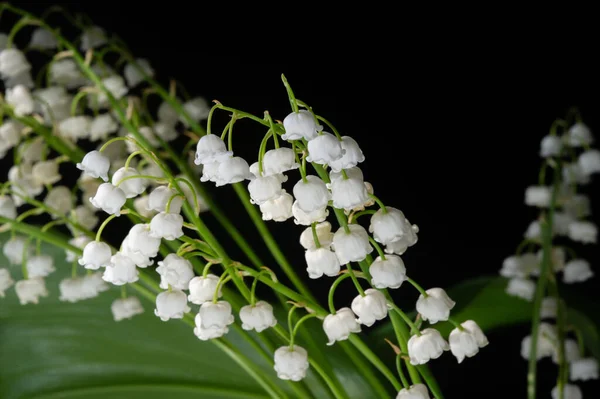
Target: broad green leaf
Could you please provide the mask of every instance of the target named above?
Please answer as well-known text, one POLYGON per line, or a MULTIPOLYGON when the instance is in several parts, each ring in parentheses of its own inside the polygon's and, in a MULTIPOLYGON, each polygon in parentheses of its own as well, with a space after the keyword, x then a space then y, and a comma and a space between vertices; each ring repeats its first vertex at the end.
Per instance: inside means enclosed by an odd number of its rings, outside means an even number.
MULTIPOLYGON (((192 327, 177 320, 163 322, 153 314, 154 304, 140 297, 146 313, 129 320, 115 322, 110 311, 111 302, 120 296, 120 289, 114 288, 96 298, 72 304, 59 301, 58 282, 71 273, 71 266, 65 263, 63 250, 44 245, 42 251, 55 257, 57 271, 47 278, 47 285, 50 295, 37 305, 20 306, 13 288, 7 291, 6 298, 0 298, 0 397, 4 399, 31 398, 52 399, 109 398, 113 399, 194 398, 269 398, 264 390, 235 362, 211 342, 200 341, 193 334, 192 327)), ((296 343, 303 346, 325 367, 331 367, 350 398, 378 397, 338 345, 326 346, 326 338, 318 320, 310 320, 304 325, 318 346, 311 346, 299 335, 296 343)), ((227 339, 259 368, 262 375, 273 381, 291 398, 299 397, 291 388, 292 383, 279 380, 272 367, 233 327, 227 335, 227 339)), ((306 397, 323 398, 333 397, 312 368, 303 384, 310 393, 306 397)), ((10 265, 0 253, 0 267, 8 267, 14 280, 21 279, 21 267, 10 265)), ((6 235, 1 235, 0 244, 6 240, 6 235)), ((275 347, 282 345, 282 341, 276 341, 275 347)), ((130 288, 129 295, 137 295, 130 288)))

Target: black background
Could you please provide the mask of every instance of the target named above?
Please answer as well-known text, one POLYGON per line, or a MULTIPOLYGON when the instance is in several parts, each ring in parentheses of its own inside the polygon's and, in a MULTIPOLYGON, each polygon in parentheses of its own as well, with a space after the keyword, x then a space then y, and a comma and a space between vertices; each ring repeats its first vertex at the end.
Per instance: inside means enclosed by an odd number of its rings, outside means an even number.
MULTIPOLYGON (((570 106, 579 106, 585 122, 595 131, 600 130, 598 79, 586 72, 596 66, 557 42, 543 49, 534 42, 481 37, 481 32, 472 32, 469 40, 464 40, 464 29, 448 24, 426 34, 405 36, 362 26, 334 32, 322 23, 282 24, 261 20, 259 28, 268 30, 264 36, 221 13, 213 15, 197 3, 177 3, 152 6, 84 2, 66 5, 70 10, 87 13, 96 23, 124 39, 135 55, 149 59, 162 83, 173 77, 184 83, 188 92, 260 115, 267 108, 276 119, 282 119, 291 110, 279 75, 284 72, 299 98, 311 104, 316 112, 330 120, 342 134, 356 138, 367 158, 361 167, 383 202, 400 209, 420 227, 419 242, 403 256, 411 276, 426 287, 449 287, 467 278, 496 274, 504 258, 513 253, 530 221, 538 214, 523 204, 525 187, 536 182, 540 164, 539 143, 555 118, 562 117, 570 106), (318 39, 303 38, 302 29, 313 28, 324 36, 318 39)), ((489 332, 490 345, 458 367, 450 354, 430 363, 448 398, 503 397, 525 397, 526 362, 519 357, 520 343, 529 328, 524 326, 489 332)), ((283 249, 303 276, 303 252, 297 240, 301 228, 288 221, 284 226, 269 223, 283 249)), ((211 189, 236 225, 247 237, 255 237, 255 232, 229 188, 211 189)), ((233 147, 254 161, 262 133, 248 125, 247 131, 237 129, 233 147)), ((549 397, 556 369, 548 360, 541 365, 540 397, 549 397)), ((409 287, 396 294, 408 310, 417 296, 409 287)), ((579 285, 591 298, 598 284, 596 279, 579 285)), ((22 7, 37 14, 48 5, 19 3, 22 7)), ((322 299, 326 296, 327 284, 311 281, 322 299)), ((592 397, 597 386, 590 382, 582 384, 586 397, 592 397)), ((354 292, 340 293, 339 304, 352 299, 354 292)), ((585 252, 597 257, 588 247, 585 252)))

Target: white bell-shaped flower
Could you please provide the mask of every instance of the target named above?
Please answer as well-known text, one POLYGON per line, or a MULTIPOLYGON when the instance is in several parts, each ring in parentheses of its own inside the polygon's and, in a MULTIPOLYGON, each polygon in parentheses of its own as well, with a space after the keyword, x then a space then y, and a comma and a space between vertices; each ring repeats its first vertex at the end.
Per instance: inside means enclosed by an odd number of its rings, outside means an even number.
POLYGON ((152 236, 149 224, 135 224, 130 230, 128 234, 128 240, 127 245, 129 249, 135 252, 140 252, 143 256, 151 258, 157 256, 161 242, 160 238, 152 236))
POLYGON ((388 315, 388 308, 386 298, 381 291, 370 288, 364 291, 365 296, 359 295, 354 298, 351 305, 351 309, 358 317, 357 321, 361 324, 371 327, 377 320, 383 320, 388 315))
POLYGON ((334 172, 341 172, 342 169, 347 169, 355 167, 360 163, 364 161, 365 157, 357 143, 354 139, 348 136, 342 136, 341 147, 343 152, 343 156, 336 160, 331 161, 328 164, 334 172))
MULTIPOLYGON (((89 130, 89 122, 91 118, 87 116, 79 116, 71 117, 71 103, 74 97, 68 93, 64 87, 56 86, 45 88, 33 91, 34 98, 39 98, 39 111, 43 114, 45 125, 52 126, 59 121, 59 133, 64 135, 65 126, 61 123, 68 119, 87 121, 89 130)), ((75 129, 80 121, 69 127, 73 129, 72 133, 86 133, 83 138, 88 136, 90 132, 77 132, 75 129)))
POLYGON ((576 221, 569 224, 568 229, 568 236, 571 240, 579 242, 586 244, 593 244, 597 243, 597 237, 598 231, 597 227, 593 222, 589 221, 576 221))
POLYGON ((21 161, 28 164, 32 164, 36 162, 41 161, 43 157, 47 150, 47 145, 43 137, 39 136, 38 137, 25 141, 19 146, 18 151, 21 157, 21 161))
POLYGON ((81 45, 80 43, 81 50, 86 51, 90 49, 99 47, 107 43, 108 41, 105 30, 103 28, 93 25, 95 26, 90 26, 84 29, 81 36, 81 45))
POLYGON ((282 135, 282 139, 289 141, 302 139, 311 140, 317 136, 317 124, 314 116, 308 110, 301 110, 298 112, 293 112, 286 116, 283 123, 286 132, 282 135))
POLYGON ((336 311, 336 313, 327 315, 323 322, 323 328, 329 340, 328 345, 332 345, 337 341, 347 340, 351 333, 357 333, 362 331, 359 323, 358 323, 355 315, 350 308, 345 307, 336 311))
MULTIPOLYGON (((208 301, 212 301, 219 282, 219 277, 209 273, 206 277, 202 276, 198 276, 191 279, 189 283, 189 290, 190 294, 188 297, 189 302, 200 305, 208 301)), ((222 286, 220 286, 217 298, 222 298, 222 286)))
POLYGON ((551 318, 555 319, 557 316, 557 311, 558 305, 555 297, 547 297, 543 299, 542 304, 540 310, 540 317, 543 319, 551 318))
MULTIPOLYGON (((567 339, 564 341, 565 357, 565 362, 570 363, 581 358, 581 355, 577 341, 572 339, 567 339)), ((559 358, 559 350, 556 349, 552 354, 552 361, 557 365, 560 363, 559 358)))
POLYGON ((565 236, 568 235, 568 228, 569 224, 576 220, 569 214, 565 212, 556 211, 554 214, 552 228, 554 234, 565 236))
POLYGON ((108 244, 98 241, 91 241, 84 248, 82 257, 78 261, 79 264, 90 270, 96 270, 101 267, 105 267, 109 265, 111 261, 112 253, 111 249, 108 244))
POLYGON ((584 218, 591 215, 591 208, 590 201, 588 196, 583 194, 577 194, 570 197, 563 205, 563 210, 574 218, 578 219, 580 218, 584 218))
POLYGON ((582 147, 591 145, 594 141, 594 138, 588 126, 582 123, 576 123, 570 127, 567 134, 567 138, 568 144, 572 147, 582 147))
POLYGON ((549 187, 545 186, 530 186, 526 188, 525 197, 525 204, 529 206, 534 206, 542 208, 546 208, 550 205, 551 191, 549 187))
POLYGON ((326 207, 331 197, 331 194, 324 182, 319 177, 312 175, 306 176, 306 181, 300 180, 293 186, 293 194, 297 202, 300 209, 305 212, 312 212, 326 207))
POLYGON ((108 158, 98 151, 94 150, 86 154, 83 159, 81 163, 77 163, 77 168, 82 171, 86 174, 94 178, 102 178, 106 183, 108 180, 108 172, 110 168, 110 161, 108 158))
POLYGON ((562 150, 562 145, 563 147, 562 141, 560 137, 556 135, 547 135, 541 140, 540 147, 540 157, 546 158, 555 156, 559 156, 562 150))
POLYGON ((362 226, 355 224, 350 224, 348 226, 349 232, 347 233, 344 228, 338 229, 334 235, 333 239, 333 243, 336 253, 341 264, 346 264, 350 262, 359 262, 365 259, 367 255, 373 251, 373 248, 370 244, 367 231, 362 226))
POLYGON ((304 348, 297 345, 291 346, 284 346, 277 349, 274 353, 274 368, 277 374, 278 378, 284 380, 299 381, 305 378, 309 365, 308 356, 307 352, 304 348))
POLYGON ((185 313, 187 313, 191 310, 187 303, 187 298, 185 292, 178 290, 162 292, 156 296, 156 307, 154 313, 158 317, 163 321, 167 321, 171 319, 182 319, 185 313))
POLYGON ((121 244, 120 253, 130 259, 137 267, 144 268, 151 266, 154 262, 150 257, 145 255, 140 251, 130 245, 131 235, 128 234, 124 239, 121 244))
POLYGON ((247 305, 241 308, 239 314, 242 324, 242 328, 245 330, 255 330, 258 332, 262 332, 268 328, 273 327, 278 323, 274 315, 273 308, 267 301, 256 301, 255 305, 247 305))
POLYGON ((136 169, 131 167, 122 167, 114 173, 111 180, 112 184, 121 189, 125 194, 127 198, 133 198, 145 191, 148 185, 147 179, 135 177, 140 175, 136 169))
POLYGON ((149 195, 145 195, 143 196, 139 196, 133 200, 133 204, 135 211, 143 217, 149 219, 155 216, 159 212, 149 209, 149 195))
POLYGON ((225 301, 219 301, 215 303, 211 301, 202 304, 198 313, 195 318, 196 329, 194 327, 194 333, 199 339, 204 341, 220 337, 228 333, 229 327, 234 321, 231 305, 225 301))
POLYGON ((101 293, 109 290, 110 286, 102 279, 102 272, 97 272, 90 274, 86 274, 83 278, 83 289, 87 298, 92 298, 97 296, 101 293))
POLYGON ((351 168, 343 170, 345 171, 336 172, 332 170, 329 174, 330 180, 332 182, 341 179, 350 178, 356 179, 364 181, 364 177, 363 173, 361 169, 357 167, 353 167, 351 168))
POLYGON ((32 76, 31 71, 25 71, 15 76, 4 79, 4 86, 7 88, 11 88, 20 85, 24 86, 32 90, 36 86, 32 76))
POLYGON ((15 236, 10 239, 4 243, 3 250, 4 256, 8 259, 11 264, 18 265, 22 264, 24 256, 29 257, 32 252, 31 248, 27 247, 25 249, 27 242, 23 237, 15 236))
POLYGON ((183 226, 183 217, 180 215, 171 213, 161 212, 152 218, 150 225, 150 236, 154 237, 163 238, 170 241, 174 240, 184 235, 182 228, 183 226))
POLYGON ((228 184, 232 184, 246 180, 252 180, 254 177, 250 171, 248 163, 242 157, 230 157, 219 164, 218 174, 218 178, 215 184, 218 187, 228 184))
POLYGON ((259 176, 252 180, 247 187, 251 198, 250 203, 261 205, 266 202, 280 197, 283 191, 281 181, 275 176, 259 176))
MULTIPOLYGON (((162 123, 172 126, 176 125, 179 119, 179 114, 168 102, 164 101, 159 105, 157 112, 158 120, 162 123)), ((175 99, 179 102, 183 102, 180 98, 175 99)))
POLYGON ((341 269, 339 259, 335 253, 326 247, 319 248, 314 248, 306 250, 305 254, 305 258, 307 265, 307 271, 310 279, 315 279, 320 278, 324 274, 330 277, 334 277, 338 275, 341 269))
POLYGON ((19 143, 21 139, 20 128, 19 124, 13 121, 9 121, 4 123, 0 124, 0 159, 3 159, 8 151, 14 147, 19 143))
POLYGON ((202 175, 200 179, 201 182, 206 182, 210 181, 215 183, 220 180, 219 171, 220 162, 211 162, 203 164, 202 171, 202 175))
POLYGON ((442 337, 438 330, 431 328, 427 328, 421 331, 420 330, 420 335, 413 335, 408 342, 408 352, 410 359, 410 364, 415 365, 426 364, 431 359, 436 359, 442 355, 444 351, 450 350, 449 345, 442 337))
POLYGON ((406 279, 406 268, 404 263, 400 256, 390 254, 385 256, 385 260, 379 256, 374 260, 369 269, 372 278, 370 283, 376 288, 382 289, 389 288, 394 289, 399 288, 406 279))
POLYGON ((510 279, 507 286, 505 291, 509 295, 515 296, 523 299, 529 301, 533 301, 533 296, 535 292, 535 284, 532 280, 518 277, 515 277, 510 279))
POLYGON ((478 325, 473 320, 469 320, 461 323, 462 329, 458 328, 458 327, 452 330, 449 336, 449 344, 451 352, 457 359, 458 363, 460 363, 467 357, 472 357, 479 352, 479 349, 488 345, 488 340, 478 325))
POLYGON ((56 183, 61 180, 62 176, 59 172, 59 167, 58 163, 54 160, 48 160, 46 161, 39 161, 35 163, 32 167, 32 176, 37 184, 48 185, 52 185, 56 183))
POLYGON ((598 361, 594 358, 583 358, 572 361, 570 364, 570 371, 569 375, 570 379, 574 381, 579 380, 585 381, 599 378, 598 365, 598 361))
POLYGON ((8 175, 8 179, 12 184, 12 191, 17 194, 12 196, 14 203, 18 207, 24 204, 26 202, 19 196, 34 197, 41 194, 45 187, 34 180, 32 173, 32 165, 21 164, 19 165, 13 165, 9 170, 8 175))
POLYGON ((198 165, 202 164, 204 165, 215 162, 221 163, 233 156, 233 152, 227 150, 224 142, 218 135, 210 134, 201 137, 197 144, 195 160, 195 164, 198 165))
POLYGON ((135 64, 130 62, 125 65, 124 71, 124 75, 128 85, 131 89, 136 86, 145 80, 145 76, 154 77, 154 71, 147 59, 139 58, 135 60, 135 64))
POLYGON ((511 278, 515 277, 524 278, 528 276, 531 272, 530 264, 528 259, 532 259, 535 263, 534 266, 538 265, 537 257, 533 254, 526 254, 521 256, 517 255, 510 256, 504 259, 502 266, 500 270, 500 275, 507 278, 511 278))
MULTIPOLYGON (((73 199, 71 191, 68 187, 64 186, 56 186, 51 189, 47 194, 44 200, 44 204, 53 210, 57 213, 63 215, 67 215, 73 208, 73 199)), ((52 214, 52 218, 58 218, 58 215, 52 214)))
POLYGON ((427 387, 423 384, 418 384, 412 385, 408 388, 404 388, 399 391, 395 399, 430 399, 427 387))
MULTIPOLYGON (((121 99, 123 97, 127 94, 129 90, 125 83, 124 79, 118 75, 113 75, 102 79, 102 83, 108 92, 117 100, 121 99)), ((97 96, 97 100, 98 106, 103 108, 109 106, 110 102, 107 94, 102 90, 97 96)), ((92 101, 91 104, 95 105, 96 101, 92 101)))
MULTIPOLYGON (((562 247, 553 247, 551 253, 551 261, 554 272, 559 272, 563 270, 565 266, 566 262, 566 250, 562 247)), ((531 275, 536 276, 536 277, 540 275, 541 267, 543 260, 543 250, 541 247, 536 254, 537 259, 537 263, 531 267, 530 271, 531 275)), ((521 257, 525 259, 525 256, 531 256, 528 254, 521 257)))
POLYGON ((0 51, 0 74, 4 80, 5 79, 15 77, 23 73, 31 70, 31 64, 27 60, 25 56, 21 51, 16 48, 12 47, 13 48, 4 49, 0 51))
POLYGON ((274 199, 267 201, 259 205, 262 215, 262 219, 266 221, 271 220, 278 222, 283 222, 287 220, 293 216, 292 209, 292 205, 294 201, 293 197, 288 193, 283 189, 280 196, 274 199))
MULTIPOLYGON (((555 326, 544 322, 539 324, 536 354, 537 361, 543 358, 552 356, 556 350, 555 346, 558 338, 558 334, 555 326)), ((521 341, 521 355, 524 359, 528 360, 530 356, 532 342, 530 334, 521 341)))
POLYGON ((540 240, 541 238, 541 225, 539 220, 533 220, 529 225, 526 230, 524 234, 524 238, 535 240, 540 240))
POLYGON ((0 298, 4 298, 5 296, 5 291, 12 287, 14 285, 14 281, 12 279, 9 270, 5 268, 0 268, 0 298))
POLYGON ((29 48, 46 49, 55 49, 58 45, 58 41, 53 33, 44 28, 36 28, 32 33, 29 44, 29 48))
POLYGON ((371 217, 369 229, 369 232, 373 234, 374 239, 381 244, 387 245, 393 242, 400 240, 405 236, 409 236, 413 234, 413 229, 403 213, 403 212, 395 208, 387 206, 386 208, 377 210, 371 217))
POLYGON ((183 199, 181 196, 177 196, 177 191, 173 189, 166 186, 159 186, 154 189, 150 194, 148 200, 148 204, 147 209, 152 210, 158 212, 166 212, 166 206, 170 199, 173 197, 170 204, 169 213, 180 214, 183 203, 183 199))
POLYGON ((564 384, 562 396, 560 393, 558 385, 554 387, 551 392, 552 399, 583 399, 583 395, 580 388, 576 385, 568 384, 564 384))
POLYGON ((295 224, 300 225, 308 226, 314 223, 319 223, 325 221, 329 214, 329 210, 328 210, 326 205, 322 207, 310 212, 306 212, 301 209, 297 200, 292 203, 292 215, 294 216, 294 220, 295 224))
POLYGON ((116 132, 120 127, 110 113, 105 113, 95 116, 90 125, 90 140, 93 141, 102 140, 106 140, 108 136, 116 132))
POLYGON ((263 176, 267 176, 279 174, 292 170, 298 169, 301 166, 296 161, 294 150, 290 148, 283 147, 266 151, 263 157, 263 176))
POLYGON ((179 134, 175 127, 162 122, 158 122, 153 125, 153 129, 156 135, 165 141, 169 142, 175 140, 179 135, 179 134))
POLYGON ((563 273, 563 282, 569 284, 574 283, 583 282, 593 277, 594 273, 591 268, 589 262, 583 259, 573 259, 566 264, 563 273))
MULTIPOLYGON (((331 231, 332 226, 329 222, 325 221, 316 225, 315 228, 317 238, 321 247, 325 248, 329 248, 332 244, 334 235, 331 231)), ((312 231, 312 227, 308 227, 301 233, 300 238, 300 243, 304 249, 309 250, 317 248, 312 231)))
POLYGON ((578 164, 583 173, 589 175, 600 172, 600 151, 596 149, 590 149, 580 154, 578 160, 578 164))
POLYGON ((194 275, 193 267, 190 261, 173 253, 166 256, 163 261, 159 261, 156 271, 161 277, 160 288, 167 289, 170 287, 180 290, 186 290, 189 288, 189 284, 194 275))
POLYGON ((127 198, 124 192, 118 187, 116 187, 110 183, 103 183, 98 188, 94 197, 90 197, 90 201, 93 206, 104 211, 109 214, 120 215, 121 209, 125 203, 127 198))
POLYGON ((337 137, 330 133, 326 132, 323 132, 309 141, 307 145, 309 153, 306 159, 309 162, 323 165, 327 165, 331 162, 338 160, 343 156, 345 152, 342 148, 341 142, 337 137))
POLYGON ((118 322, 125 319, 130 319, 135 316, 144 313, 144 309, 141 303, 137 297, 129 297, 125 298, 120 298, 113 301, 111 305, 111 310, 114 320, 118 322))
POLYGON ((27 259, 26 266, 29 278, 41 277, 45 277, 54 272, 55 270, 53 258, 48 255, 42 254, 38 255, 32 256, 27 259))
POLYGON ((110 264, 106 266, 103 276, 102 275, 103 280, 114 285, 120 286, 125 284, 137 282, 139 278, 139 273, 134 262, 127 256, 120 252, 115 253, 111 258, 110 264))
POLYGON ((29 115, 34 112, 35 107, 35 103, 31 94, 28 88, 22 85, 15 86, 6 90, 6 103, 12 107, 14 114, 18 117, 29 115))
MULTIPOLYGON (((199 97, 195 97, 183 103, 183 109, 193 121, 198 122, 202 120, 207 119, 211 108, 205 98, 199 97)), ((187 127, 189 127, 189 123, 183 115, 179 115, 179 120, 187 127)))
POLYGON ((362 205, 370 199, 364 182, 361 178, 348 176, 348 179, 344 178, 332 180, 330 187, 332 194, 333 205, 335 208, 342 209, 349 211, 362 205))
POLYGON ((455 305, 455 303, 442 288, 432 288, 425 291, 427 296, 421 294, 418 299, 416 305, 417 310, 425 321, 429 321, 430 324, 434 324, 440 321, 445 321, 449 319, 450 311, 455 305))
MULTIPOLYGON (((89 243, 93 241, 90 237, 83 235, 73 237, 73 238, 69 240, 69 244, 81 250, 82 251, 89 243)), ((66 261, 70 263, 79 260, 79 254, 70 250, 65 250, 66 257, 66 261)))
POLYGON ((58 127, 59 134, 64 137, 70 140, 75 141, 82 139, 86 139, 90 137, 91 131, 91 126, 92 118, 88 116, 85 116, 75 116, 69 117, 61 121, 58 127))
POLYGON ((86 294, 83 288, 83 279, 78 277, 68 278, 62 280, 59 284, 59 290, 60 294, 59 299, 60 301, 74 303, 82 300, 87 299, 86 294))
POLYGON ((74 89, 85 85, 87 81, 85 77, 76 62, 70 58, 64 58, 50 63, 50 83, 54 85, 63 86, 68 89, 74 89))
POLYGON ((575 162, 571 163, 564 163, 562 167, 562 175, 564 184, 568 185, 575 184, 581 185, 585 185, 589 184, 591 180, 589 174, 585 173, 579 163, 575 162))
POLYGON ((0 216, 4 217, 8 219, 17 219, 17 210, 14 202, 12 198, 4 195, 0 195, 0 216))
POLYGON ((48 292, 46 288, 45 281, 43 277, 36 277, 25 280, 21 280, 15 283, 15 290, 20 303, 22 305, 29 304, 27 303, 38 304, 39 302, 39 297, 48 297, 48 292))

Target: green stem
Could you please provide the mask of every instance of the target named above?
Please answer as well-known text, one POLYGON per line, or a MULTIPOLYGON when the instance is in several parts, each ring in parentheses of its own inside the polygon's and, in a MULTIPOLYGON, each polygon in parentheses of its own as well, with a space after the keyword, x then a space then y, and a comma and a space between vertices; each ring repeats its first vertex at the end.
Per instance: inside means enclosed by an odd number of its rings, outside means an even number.
POLYGON ((293 112, 298 113, 299 111, 295 96, 292 89, 283 73, 281 76, 282 80, 287 92, 291 107, 293 111, 293 112))
POLYGON ((294 342, 295 336, 299 328, 305 321, 309 319, 317 316, 316 314, 312 313, 313 314, 308 314, 302 317, 296 324, 291 333, 290 342, 290 346, 292 346, 294 342))
POLYGON ((357 337, 356 334, 350 334, 349 340, 363 355, 366 358, 376 367, 393 386, 396 391, 402 390, 402 386, 391 371, 368 346, 357 337))
POLYGON ((316 223, 312 223, 311 226, 312 234, 316 249, 321 248, 321 246, 316 229, 316 223))
POLYGON ((554 182, 549 209, 542 224, 542 262, 540 274, 537 284, 536 289, 533 306, 532 324, 531 333, 531 341, 527 379, 527 394, 528 399, 536 399, 537 346, 541 316, 540 311, 543 299, 545 295, 548 278, 548 274, 552 272, 552 262, 551 258, 552 248, 552 228, 554 213, 560 181, 560 168, 554 167, 554 182))
POLYGON ((369 235, 368 238, 371 243, 375 248, 381 260, 386 260, 386 257, 384 252, 380 246, 374 239, 373 237, 369 235))
MULTIPOLYGON (((101 237, 101 235, 104 229, 112 219, 120 215, 115 215, 113 214, 106 218, 99 228, 96 235, 95 241, 98 242, 100 241, 101 237)), ((125 211, 121 211, 121 214, 125 214, 127 212, 125 211)))
POLYGON ((340 283, 345 279, 352 276, 348 273, 344 273, 338 277, 334 281, 331 286, 329 290, 328 298, 328 302, 329 310, 331 314, 336 314, 336 309, 334 303, 334 297, 335 291, 340 283))
POLYGON ((389 306, 399 314, 401 318, 405 321, 406 324, 408 324, 417 336, 420 336, 421 334, 418 328, 406 314, 396 305, 392 302, 388 302, 388 306, 389 306))
POLYGON ((369 194, 369 197, 373 199, 379 206, 382 211, 383 215, 387 213, 387 208, 379 198, 372 194, 369 194))
POLYGON ((402 366, 402 360, 401 355, 397 355, 396 358, 396 367, 402 383, 403 387, 407 389, 411 386, 407 379, 403 371, 402 366))
POLYGON ((357 290, 362 297, 364 297, 365 293, 363 289, 360 285, 351 266, 351 263, 349 263, 345 266, 347 267, 347 271, 351 278, 357 290))
POLYGON ((417 289, 424 298, 425 296, 425 298, 429 296, 425 290, 415 281, 412 279, 407 277, 406 281, 407 281, 417 289))

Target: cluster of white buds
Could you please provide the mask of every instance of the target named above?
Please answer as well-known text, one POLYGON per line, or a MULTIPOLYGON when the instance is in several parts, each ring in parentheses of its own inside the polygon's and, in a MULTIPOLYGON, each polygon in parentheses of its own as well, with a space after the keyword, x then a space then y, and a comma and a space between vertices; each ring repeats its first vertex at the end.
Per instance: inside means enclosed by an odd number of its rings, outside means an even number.
MULTIPOLYGON (((554 121, 550 134, 542 138, 539 155, 545 160, 538 185, 527 187, 525 194, 525 205, 540 208, 540 217, 529 224, 516 254, 505 259, 499 274, 509 279, 506 289, 507 294, 532 302, 536 293, 536 283, 534 278, 539 278, 546 262, 548 273, 555 275, 562 272, 562 282, 566 284, 581 283, 593 277, 594 273, 588 261, 577 256, 572 248, 563 244, 569 241, 585 245, 597 243, 597 225, 590 220, 591 210, 589 197, 577 190, 590 184, 592 175, 600 172, 600 151, 590 147, 594 142, 593 135, 577 114, 577 121, 572 124, 563 120, 554 121), (554 169, 555 173, 550 185, 546 183, 551 174, 547 169, 554 169), (563 135, 556 134, 557 127, 563 127, 563 135), (548 254, 544 254, 544 247, 549 248, 548 254)), ((536 358, 551 357, 555 363, 566 362, 569 366, 569 377, 571 381, 598 378, 598 362, 592 358, 585 358, 583 343, 570 338, 560 339, 565 333, 559 334, 558 329, 564 327, 549 322, 559 319, 558 313, 567 311, 563 300, 558 297, 554 288, 555 295, 543 298, 540 304, 539 317, 547 321, 540 323, 534 340, 530 334, 522 340, 521 355, 528 360, 535 340, 536 358)), ((564 398, 581 398, 581 392, 578 386, 564 383, 564 398)), ((552 392, 552 398, 559 398, 559 384, 552 392)), ((550 285, 556 284, 557 278, 551 278, 550 285)))

